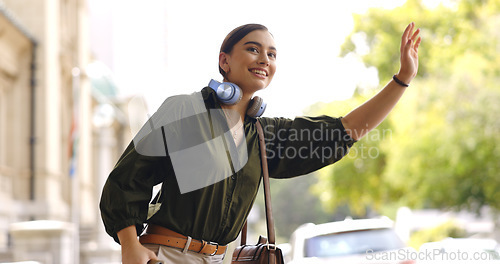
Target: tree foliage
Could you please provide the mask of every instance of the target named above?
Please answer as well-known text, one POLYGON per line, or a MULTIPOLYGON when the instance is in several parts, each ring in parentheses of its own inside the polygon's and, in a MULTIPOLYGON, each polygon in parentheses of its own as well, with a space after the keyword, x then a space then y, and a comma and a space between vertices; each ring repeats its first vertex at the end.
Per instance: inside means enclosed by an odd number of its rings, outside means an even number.
POLYGON ((418 249, 425 243, 436 241, 440 241, 444 239, 452 237, 453 238, 461 238, 466 237, 467 234, 465 230, 460 227, 460 225, 450 220, 433 227, 416 231, 412 236, 408 242, 408 245, 416 249, 418 249))
MULTIPOLYGON (((500 210, 500 157, 500 120, 497 116, 500 111, 500 6, 500 0, 457 0, 453 6, 426 7, 420 0, 409 0, 402 6, 392 10, 374 9, 355 17, 355 28, 342 47, 342 55, 357 53, 355 36, 362 36, 371 51, 367 54, 360 54, 366 66, 373 66, 377 68, 383 86, 399 68, 399 54, 400 36, 407 24, 412 21, 422 29, 422 42, 419 52, 420 63, 419 74, 386 121, 355 145, 351 152, 358 155, 350 155, 337 164, 319 172, 320 183, 314 187, 325 207, 332 209, 346 203, 361 214, 366 207, 382 210, 402 204, 414 207, 461 208, 477 210, 482 206, 487 205, 500 210), (364 148, 366 156, 360 155, 364 148)), ((358 93, 354 98, 346 102, 335 102, 311 110, 312 115, 318 112, 340 116, 346 114, 346 107, 351 109, 370 96, 358 93)))

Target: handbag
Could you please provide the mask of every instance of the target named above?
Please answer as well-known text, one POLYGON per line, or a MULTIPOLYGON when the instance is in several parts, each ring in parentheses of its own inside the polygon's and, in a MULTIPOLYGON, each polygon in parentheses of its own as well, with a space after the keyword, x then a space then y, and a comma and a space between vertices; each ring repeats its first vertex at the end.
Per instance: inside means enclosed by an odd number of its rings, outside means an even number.
POLYGON ((241 232, 241 245, 234 250, 231 263, 236 264, 264 264, 268 263, 273 264, 284 264, 283 255, 281 249, 276 246, 275 241, 275 237, 274 220, 272 216, 272 212, 270 192, 269 179, 266 150, 263 130, 258 118, 255 126, 257 127, 259 143, 261 155, 261 161, 263 173, 263 180, 265 200, 265 206, 267 230, 268 239, 260 236, 256 245, 246 245, 247 227, 246 221, 241 232))

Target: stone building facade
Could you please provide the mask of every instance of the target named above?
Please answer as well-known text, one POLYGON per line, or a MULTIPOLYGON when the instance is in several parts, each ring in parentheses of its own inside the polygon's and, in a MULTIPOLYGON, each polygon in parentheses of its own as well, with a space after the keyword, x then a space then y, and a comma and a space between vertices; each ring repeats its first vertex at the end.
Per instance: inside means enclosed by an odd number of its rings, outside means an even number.
POLYGON ((126 101, 116 99, 116 89, 109 75, 93 62, 90 55, 87 5, 85 0, 0 0, 0 262, 35 261, 42 263, 120 263, 119 247, 104 233, 98 210, 100 191, 109 172, 130 138, 126 114, 123 109, 127 109, 126 101))

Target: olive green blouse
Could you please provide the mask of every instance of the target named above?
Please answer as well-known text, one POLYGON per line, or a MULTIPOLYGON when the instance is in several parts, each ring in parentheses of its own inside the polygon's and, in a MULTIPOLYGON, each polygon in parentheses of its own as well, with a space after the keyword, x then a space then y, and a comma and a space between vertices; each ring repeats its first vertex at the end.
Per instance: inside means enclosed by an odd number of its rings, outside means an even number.
MULTIPOLYGON (((248 155, 248 160, 244 166, 233 175, 207 187, 184 193, 180 191, 170 157, 166 155, 156 157, 139 154, 132 141, 123 153, 108 178, 103 189, 100 205, 101 214, 107 233, 119 242, 116 233, 123 228, 134 225, 140 235, 146 222, 160 225, 195 239, 210 241, 225 245, 236 239, 245 222, 255 199, 262 174, 257 130, 255 125, 256 119, 246 116, 243 127, 245 132, 248 155), (147 221, 148 205, 152 197, 152 186, 163 182, 160 200, 162 204, 160 210, 147 221)), ((269 173, 271 178, 291 178, 309 173, 339 160, 346 154, 355 141, 346 132, 339 118, 321 116, 317 117, 296 117, 296 119, 259 117, 264 130, 267 150, 269 173)), ((213 89, 206 87, 201 92, 206 109, 220 109, 213 89)))

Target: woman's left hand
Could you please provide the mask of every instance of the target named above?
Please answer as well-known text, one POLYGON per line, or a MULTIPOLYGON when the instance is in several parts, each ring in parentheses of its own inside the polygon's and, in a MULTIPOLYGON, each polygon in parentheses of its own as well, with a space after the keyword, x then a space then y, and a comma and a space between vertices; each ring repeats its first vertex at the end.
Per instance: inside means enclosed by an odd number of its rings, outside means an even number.
POLYGON ((411 82, 416 75, 418 71, 418 49, 421 42, 421 37, 419 37, 420 29, 416 29, 414 32, 415 25, 412 21, 407 27, 404 32, 402 36, 400 50, 401 55, 400 60, 400 69, 397 75, 398 79, 402 81, 407 84, 411 82))

